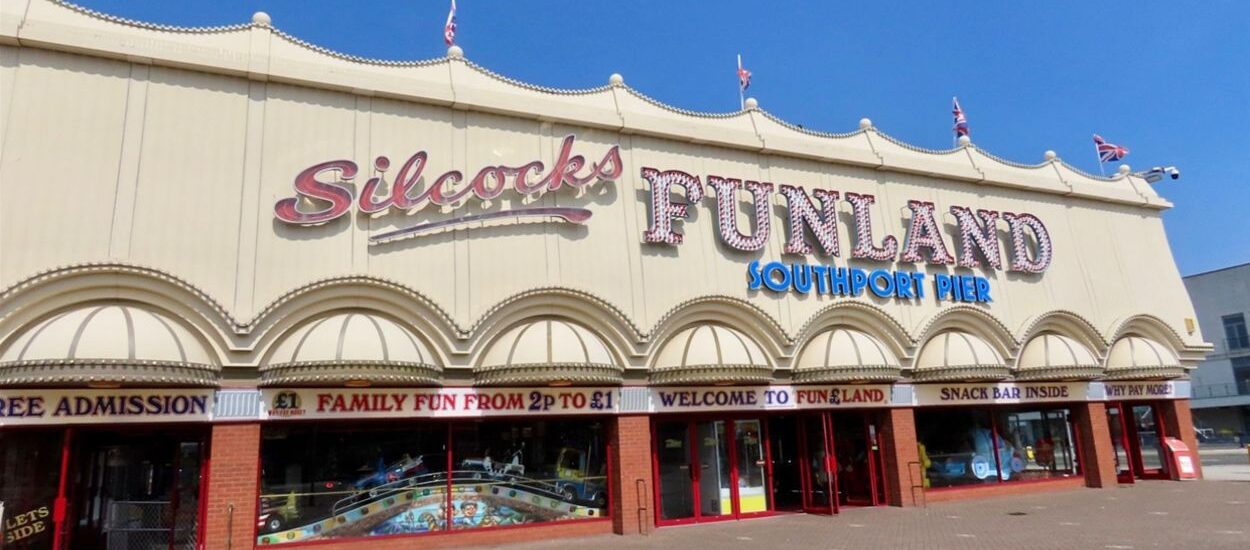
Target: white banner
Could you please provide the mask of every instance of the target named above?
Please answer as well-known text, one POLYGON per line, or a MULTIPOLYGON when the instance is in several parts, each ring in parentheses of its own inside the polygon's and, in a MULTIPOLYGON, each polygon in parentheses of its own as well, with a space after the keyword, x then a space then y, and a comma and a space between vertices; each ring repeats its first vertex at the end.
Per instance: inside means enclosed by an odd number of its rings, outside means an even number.
POLYGON ((214 401, 214 389, 138 389, 86 390, 8 389, 0 391, 0 426, 64 424, 98 424, 206 421, 211 419, 214 401))
POLYGON ((1085 401, 1089 398, 1089 384, 1083 382, 1028 383, 1003 383, 963 384, 918 384, 914 386, 915 404, 921 406, 979 404, 1004 404, 1085 401))
POLYGON ((261 419, 276 420, 288 419, 371 418, 437 418, 595 414, 615 414, 619 409, 619 388, 484 388, 451 387, 445 388, 390 389, 386 388, 362 389, 262 389, 261 419))
POLYGON ((781 385, 750 387, 650 387, 649 412, 660 413, 717 411, 761 411, 802 410, 869 407, 883 407, 891 405, 891 386, 887 384, 871 385, 819 386, 785 386, 781 385))
POLYGON ((1123 382, 1108 382, 1102 382, 1106 400, 1112 401, 1127 400, 1176 399, 1189 397, 1188 381, 1123 382))

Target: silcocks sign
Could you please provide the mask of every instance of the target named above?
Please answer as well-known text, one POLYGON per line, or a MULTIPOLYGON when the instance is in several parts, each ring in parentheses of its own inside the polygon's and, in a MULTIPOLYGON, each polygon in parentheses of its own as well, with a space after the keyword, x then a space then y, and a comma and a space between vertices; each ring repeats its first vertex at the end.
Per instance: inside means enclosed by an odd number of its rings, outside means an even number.
MULTIPOLYGON (((282 199, 275 204, 275 218, 294 225, 320 225, 347 215, 354 205, 363 214, 380 215, 392 210, 417 212, 432 204, 455 210, 473 199, 485 208, 509 190, 524 196, 532 197, 567 186, 580 191, 596 182, 613 182, 624 173, 618 145, 611 147, 598 162, 590 162, 582 155, 574 153, 575 135, 565 137, 551 166, 536 160, 517 166, 497 165, 480 168, 470 180, 460 170, 450 170, 436 176, 426 173, 429 156, 426 151, 419 151, 408 158, 389 183, 385 177, 392 164, 387 156, 378 156, 372 165, 377 174, 367 179, 357 194, 348 184, 356 180, 360 168, 351 160, 333 160, 312 165, 296 175, 294 184, 296 196, 282 199), (312 208, 301 208, 301 200, 311 201, 312 208)), ((504 218, 539 217, 555 221, 582 223, 591 217, 591 211, 582 208, 533 206, 487 212, 445 220, 426 222, 369 237, 372 244, 466 224, 504 218)))

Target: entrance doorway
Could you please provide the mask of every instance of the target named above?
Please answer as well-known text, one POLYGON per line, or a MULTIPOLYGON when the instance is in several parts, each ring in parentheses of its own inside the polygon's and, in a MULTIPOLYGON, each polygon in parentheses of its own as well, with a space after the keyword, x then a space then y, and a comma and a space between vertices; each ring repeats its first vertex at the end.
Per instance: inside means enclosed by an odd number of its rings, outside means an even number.
POLYGON ((842 506, 872 506, 884 503, 883 463, 877 440, 877 429, 872 414, 824 412, 749 418, 656 420, 654 424, 654 468, 656 476, 657 524, 664 525, 740 518, 780 511, 833 514, 842 506))
POLYGON ((767 489, 767 453, 762 419, 750 419, 661 421, 656 423, 654 449, 659 489, 657 493, 659 514, 658 521, 669 524, 732 518, 767 512, 771 509, 767 489))
POLYGON ((108 550, 194 550, 200 538, 202 518, 203 473, 207 471, 207 430, 200 428, 76 428, 20 431, 3 434, 0 468, 5 474, 5 482, 0 484, 0 496, 8 512, 30 509, 41 524, 19 534, 28 539, 19 547, 58 550, 81 548, 108 550), (21 483, 9 484, 10 479, 21 479, 21 483))
POLYGON ((1165 435, 1162 411, 1157 403, 1145 402, 1110 402, 1107 406, 1108 423, 1115 452, 1115 459, 1117 470, 1117 480, 1121 483, 1131 483, 1136 479, 1167 479, 1169 475, 1164 446, 1165 435))

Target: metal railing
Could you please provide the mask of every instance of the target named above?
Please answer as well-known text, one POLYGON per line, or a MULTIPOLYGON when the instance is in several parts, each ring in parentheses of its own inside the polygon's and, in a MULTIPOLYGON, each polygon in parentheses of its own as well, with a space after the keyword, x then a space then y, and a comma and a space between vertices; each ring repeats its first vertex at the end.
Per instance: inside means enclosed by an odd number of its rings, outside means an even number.
POLYGON ((1234 383, 1225 383, 1196 385, 1192 386, 1192 399, 1198 399, 1233 397, 1250 395, 1250 380, 1242 380, 1234 383))
POLYGON ((1223 350, 1227 353, 1250 352, 1250 338, 1224 338, 1222 342, 1223 344, 1223 350))

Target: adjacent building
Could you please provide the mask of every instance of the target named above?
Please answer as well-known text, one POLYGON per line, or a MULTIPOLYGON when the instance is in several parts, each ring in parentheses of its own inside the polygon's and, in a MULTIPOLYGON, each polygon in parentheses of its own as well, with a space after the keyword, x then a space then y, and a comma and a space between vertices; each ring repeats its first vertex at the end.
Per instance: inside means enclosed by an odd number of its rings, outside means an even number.
POLYGON ((849 133, 819 133, 780 120, 749 99, 738 113, 696 113, 650 99, 614 74, 600 87, 566 91, 517 82, 475 64, 454 46, 445 58, 412 62, 365 59, 326 50, 283 33, 261 12, 248 24, 188 30, 122 20, 51 0, 8 0, 0 5, 0 488, 6 548, 397 548, 454 546, 649 529, 788 513, 835 514, 847 506, 891 506, 1200 476, 1199 465, 1172 450, 1194 445, 1188 374, 1208 351, 1165 237, 1160 213, 1172 205, 1126 167, 1108 179, 1083 173, 1046 152, 1035 165, 999 159, 967 141, 950 150, 931 151, 896 140, 865 119, 849 133))
POLYGON ((1206 438, 1235 439, 1240 443, 1246 443, 1245 434, 1250 434, 1250 332, 1247 328, 1247 319, 1250 315, 1250 263, 1184 277, 1184 282, 1197 313, 1198 324, 1214 345, 1214 349, 1193 373, 1193 403, 1195 425, 1206 438))

